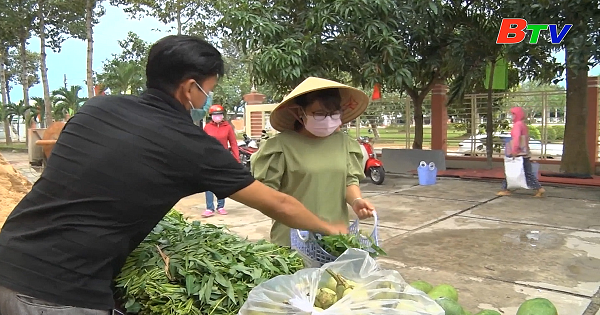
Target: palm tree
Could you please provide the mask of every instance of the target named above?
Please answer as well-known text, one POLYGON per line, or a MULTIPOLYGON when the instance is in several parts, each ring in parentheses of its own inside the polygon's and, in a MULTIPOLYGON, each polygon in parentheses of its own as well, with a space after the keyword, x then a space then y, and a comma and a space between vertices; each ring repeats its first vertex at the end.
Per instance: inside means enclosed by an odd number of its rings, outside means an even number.
POLYGON ((78 85, 70 86, 70 89, 65 88, 61 88, 52 92, 53 99, 53 105, 57 107, 61 110, 66 114, 70 115, 74 115, 87 100, 88 98, 83 98, 78 96, 78 94, 82 89, 82 87, 78 85))
POLYGON ((43 128, 46 126, 45 121, 45 110, 44 101, 43 97, 31 97, 31 101, 35 102, 35 112, 37 112, 39 116, 40 117, 35 117, 35 121, 39 123, 40 123, 40 127, 43 128))
POLYGON ((30 126, 34 123, 33 122, 37 123, 41 123, 37 116, 39 116, 41 112, 39 107, 34 106, 33 105, 25 115, 24 119, 26 126, 30 126))
POLYGON ((66 118, 69 110, 60 105, 53 105, 52 109, 52 113, 53 121, 64 121, 66 118))
POLYGON ((12 143, 11 132, 11 123, 14 116, 14 113, 12 109, 7 105, 0 103, 0 122, 3 122, 4 125, 5 141, 7 145, 11 145, 12 143))
MULTIPOLYGON (((16 129, 17 141, 20 142, 20 125, 22 121, 25 122, 25 118, 27 114, 28 111, 32 108, 34 107, 30 106, 25 106, 23 101, 21 101, 17 104, 13 103, 8 104, 7 106, 12 113, 18 118, 17 120, 18 124, 16 129)), ((26 126, 26 131, 27 129, 27 124, 26 126)))
POLYGON ((116 92, 120 94, 131 92, 129 90, 133 87, 139 85, 139 81, 143 80, 140 74, 140 70, 138 66, 134 63, 125 63, 119 65, 116 69, 116 76, 114 84, 116 92))

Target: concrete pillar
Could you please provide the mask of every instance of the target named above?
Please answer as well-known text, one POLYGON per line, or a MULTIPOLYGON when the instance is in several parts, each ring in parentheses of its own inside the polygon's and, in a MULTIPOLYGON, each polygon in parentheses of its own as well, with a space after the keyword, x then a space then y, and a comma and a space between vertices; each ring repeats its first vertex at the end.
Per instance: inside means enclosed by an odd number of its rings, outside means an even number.
MULTIPOLYGON (((244 101, 247 103, 246 108, 250 110, 246 110, 244 115, 250 114, 250 126, 245 126, 246 132, 250 137, 259 137, 263 128, 263 124, 264 118, 263 112, 259 111, 251 111, 252 105, 258 105, 262 104, 265 99, 266 95, 258 93, 253 87, 250 93, 243 96, 244 101)), ((247 119, 244 120, 248 121, 247 119)))
POLYGON ((587 127, 586 138, 589 158, 593 169, 598 161, 599 121, 599 110, 600 80, 600 76, 588 77, 587 104, 587 127))
POLYGON ((441 150, 447 153, 447 124, 448 118, 446 105, 448 88, 445 84, 437 84, 432 88, 431 105, 431 150, 441 150))

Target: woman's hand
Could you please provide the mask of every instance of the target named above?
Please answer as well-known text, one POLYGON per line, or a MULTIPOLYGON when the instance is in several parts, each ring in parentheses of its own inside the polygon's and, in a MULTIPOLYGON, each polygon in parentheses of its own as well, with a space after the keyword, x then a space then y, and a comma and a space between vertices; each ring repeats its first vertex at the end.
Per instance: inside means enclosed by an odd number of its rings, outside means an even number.
POLYGON ((352 208, 360 220, 365 219, 372 217, 375 210, 374 206, 368 201, 364 199, 360 198, 358 198, 354 200, 352 204, 352 208))

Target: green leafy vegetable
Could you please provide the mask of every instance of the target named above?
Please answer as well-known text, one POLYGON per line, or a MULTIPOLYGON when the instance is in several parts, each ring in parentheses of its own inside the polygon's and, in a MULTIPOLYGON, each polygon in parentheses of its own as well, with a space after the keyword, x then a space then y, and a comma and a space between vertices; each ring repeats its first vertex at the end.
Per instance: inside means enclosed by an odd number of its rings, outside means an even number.
POLYGON ((198 222, 187 223, 179 212, 172 210, 154 229, 128 258, 115 282, 118 300, 123 302, 127 312, 143 315, 158 314, 164 315, 175 314, 237 314, 252 289, 259 284, 278 275, 291 274, 303 268, 302 260, 296 253, 265 241, 254 243, 227 232, 224 228, 198 222))
POLYGON ((387 255, 385 251, 375 244, 374 240, 369 236, 359 232, 359 234, 321 236, 317 236, 317 241, 323 249, 332 255, 337 257, 344 253, 348 248, 356 248, 365 250, 370 252, 370 256, 375 257, 381 255, 387 255), (366 239, 370 241, 371 246, 365 246, 359 241, 362 239, 366 239))

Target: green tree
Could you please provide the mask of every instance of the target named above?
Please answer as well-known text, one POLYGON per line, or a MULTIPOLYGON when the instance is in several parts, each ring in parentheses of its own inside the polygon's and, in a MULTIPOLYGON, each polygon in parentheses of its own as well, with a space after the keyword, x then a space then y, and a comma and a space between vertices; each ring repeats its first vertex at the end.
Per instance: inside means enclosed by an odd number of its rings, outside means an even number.
POLYGON ((31 97, 31 99, 35 104, 35 110, 36 116, 35 121, 39 123, 41 128, 45 128, 45 121, 44 123, 45 111, 44 98, 42 97, 31 97), (36 115, 40 115, 40 119, 38 120, 36 115))
POLYGON ((11 126, 12 120, 15 114, 13 110, 9 106, 4 104, 5 103, 0 103, 0 120, 3 124, 5 136, 5 143, 8 145, 12 144, 12 139, 11 134, 12 130, 11 126))
POLYGON ((83 97, 79 97, 79 93, 82 89, 82 87, 78 85, 72 85, 69 89, 62 87, 52 92, 53 102, 54 107, 58 107, 71 115, 73 115, 78 111, 88 98, 83 97))
POLYGON ((110 72, 103 73, 98 76, 104 87, 110 89, 112 94, 123 94, 127 93, 138 94, 141 92, 145 79, 142 75, 141 66, 137 63, 133 61, 128 62, 120 62, 110 68, 110 72))
POLYGON ((5 62, 5 87, 8 93, 11 91, 14 85, 26 86, 28 89, 41 82, 38 74, 40 69, 40 54, 32 51, 27 51, 25 59, 26 61, 26 81, 23 81, 23 66, 21 60, 21 55, 17 49, 12 49, 8 51, 8 56, 5 62))
POLYGON ((87 43, 87 55, 86 62, 87 66, 86 73, 86 84, 87 88, 88 98, 94 97, 94 82, 93 59, 94 42, 93 37, 93 33, 94 25, 98 23, 98 18, 105 14, 105 10, 101 4, 103 0, 85 0, 85 39, 87 43))
POLYGON ((11 21, 11 26, 16 37, 13 42, 15 47, 18 49, 20 66, 21 66, 20 79, 23 89, 23 101, 25 106, 28 106, 29 98, 29 88, 28 81, 29 71, 28 55, 26 47, 32 31, 35 27, 36 8, 35 10, 36 0, 17 0, 8 2, 9 10, 5 15, 8 21, 11 21))
POLYGON ((139 18, 147 16, 155 18, 165 24, 175 23, 175 29, 179 35, 187 32, 192 28, 197 32, 202 33, 208 29, 211 25, 210 21, 214 20, 215 12, 210 2, 206 1, 192 1, 170 0, 110 0, 111 4, 123 7, 125 13, 129 13, 132 18, 139 18))
POLYGON ((109 88, 114 93, 120 94, 130 91, 134 94, 139 94, 143 89, 145 85, 145 69, 148 53, 150 48, 150 44, 144 41, 135 33, 129 32, 127 38, 118 42, 123 51, 119 54, 113 54, 112 59, 104 61, 102 72, 97 75, 98 80, 105 88, 109 88))
POLYGON ((224 33, 252 60, 251 67, 252 81, 258 85, 268 85, 284 95, 308 76, 315 76, 338 80, 348 73, 354 85, 369 86, 379 82, 386 87, 393 88, 401 87, 404 80, 411 80, 410 73, 404 69, 404 65, 412 59, 403 43, 403 34, 398 33, 399 23, 404 17, 405 5, 391 0, 359 1, 312 1, 308 6, 305 1, 271 2, 267 3, 257 0, 249 0, 240 2, 223 2, 219 9, 222 17, 218 22, 224 33))
MULTIPOLYGON (((454 22, 456 35, 449 48, 452 55, 449 71, 452 73, 451 78, 449 103, 451 108, 464 109, 464 99, 465 93, 487 93, 486 118, 485 131, 487 135, 486 140, 486 147, 488 164, 491 168, 493 152, 497 146, 494 142, 493 133, 497 128, 502 128, 507 124, 494 108, 494 104, 498 105, 506 102, 500 97, 494 97, 494 91, 492 82, 493 74, 497 69, 496 65, 498 60, 503 59, 518 65, 516 67, 510 66, 508 70, 508 89, 517 85, 520 80, 518 73, 524 66, 527 71, 522 71, 524 80, 533 73, 541 80, 547 80, 556 76, 556 64, 547 61, 548 54, 531 49, 532 54, 527 57, 521 55, 522 51, 516 50, 509 51, 501 45, 495 43, 502 17, 513 15, 503 1, 491 1, 483 2, 468 2, 468 5, 462 5, 460 10, 455 10, 451 18, 454 22), (490 67, 490 81, 486 82, 486 69, 490 67)), ((472 130, 468 125, 466 130, 472 130)), ((465 112, 470 113, 469 108, 465 112)))
POLYGON ((314 1, 307 7, 304 2, 273 3, 266 5, 260 1, 247 1, 231 4, 224 8, 220 25, 228 29, 227 34, 253 58, 252 72, 257 82, 269 84, 280 90, 289 90, 309 75, 341 80, 349 73, 352 83, 366 88, 380 82, 384 92, 404 92, 412 99, 415 124, 415 134, 413 148, 421 149, 423 140, 423 102, 435 84, 444 83, 453 73, 456 56, 450 48, 457 38, 463 36, 456 28, 465 24, 462 19, 474 2, 433 0, 427 1, 406 1, 398 2, 383 0, 365 2, 364 1, 327 1, 314 1))
MULTIPOLYGON (((24 101, 23 100, 18 103, 10 103, 6 106, 8 109, 13 115, 13 117, 17 117, 18 124, 16 129, 17 141, 21 142, 20 141, 20 129, 19 127, 20 123, 24 122, 27 115, 27 113, 32 107, 28 105, 25 105, 24 101)), ((27 125, 26 128, 27 130, 27 125)))
POLYGON ((7 112, 5 109, 4 104, 8 104, 10 102, 10 98, 7 89, 6 63, 8 62, 8 54, 9 48, 16 46, 18 39, 18 27, 15 27, 22 21, 14 12, 14 8, 13 3, 9 3, 9 1, 2 1, 0 4, 0 92, 1 96, 0 101, 0 123, 4 124, 4 129, 6 137, 6 143, 11 145, 12 141, 10 131, 10 123, 7 112))
MULTIPOLYGON (((40 40, 41 70, 41 77, 44 94, 45 111, 46 115, 46 125, 50 125, 53 119, 50 113, 52 105, 48 80, 46 58, 47 58, 46 49, 49 48, 56 52, 60 51, 63 42, 69 37, 82 38, 86 32, 85 25, 85 16, 86 4, 85 0, 36 0, 34 12, 37 14, 35 22, 36 27, 36 33, 40 40)), ((25 98, 27 104, 29 98, 25 98)))
POLYGON ((249 73, 249 63, 243 54, 230 42, 224 38, 220 42, 221 49, 226 66, 226 72, 224 77, 220 79, 219 83, 215 89, 215 97, 214 102, 223 105, 227 111, 237 114, 244 108, 245 104, 243 96, 251 91, 252 86, 249 73))
POLYGON ((510 49, 524 51, 531 55, 531 50, 535 49, 548 55, 552 52, 561 49, 565 49, 567 90, 566 103, 566 116, 563 152, 561 163, 561 170, 567 173, 592 174, 592 167, 587 152, 586 132, 587 124, 587 82, 588 70, 600 62, 600 34, 598 30, 600 26, 600 2, 596 0, 575 0, 566 2, 557 0, 548 0, 534 3, 514 1, 506 2, 514 16, 518 16, 537 24, 544 23, 552 23, 561 25, 572 24, 573 26, 560 45, 552 45, 548 36, 542 33, 537 45, 530 45, 525 41, 518 45, 511 45, 510 49))

